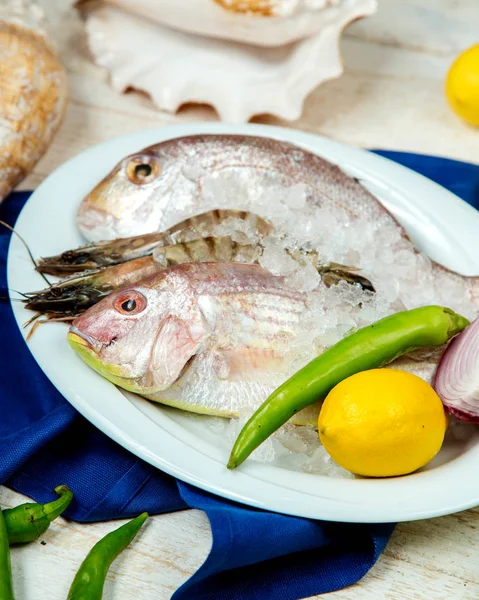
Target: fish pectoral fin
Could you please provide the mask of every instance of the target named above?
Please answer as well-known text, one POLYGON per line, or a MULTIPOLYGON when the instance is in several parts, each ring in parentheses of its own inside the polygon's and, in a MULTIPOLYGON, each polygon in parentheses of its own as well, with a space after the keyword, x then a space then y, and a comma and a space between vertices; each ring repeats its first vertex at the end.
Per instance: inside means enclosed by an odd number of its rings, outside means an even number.
POLYGON ((207 333, 201 324, 187 322, 174 315, 168 315, 159 331, 153 348, 148 370, 149 386, 152 392, 165 390, 173 384, 180 376, 187 363, 193 358, 200 348, 207 333))
POLYGON ((238 381, 260 381, 272 373, 281 373, 286 372, 287 365, 284 356, 277 353, 271 348, 262 349, 254 348, 248 348, 237 350, 219 350, 215 352, 214 359, 214 367, 217 378, 221 380, 238 381))

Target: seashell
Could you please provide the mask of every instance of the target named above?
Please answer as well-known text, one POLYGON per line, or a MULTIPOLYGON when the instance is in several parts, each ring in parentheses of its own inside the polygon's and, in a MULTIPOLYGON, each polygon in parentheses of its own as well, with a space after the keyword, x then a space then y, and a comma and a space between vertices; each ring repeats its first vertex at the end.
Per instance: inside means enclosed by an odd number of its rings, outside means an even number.
POLYGON ((375 0, 355 0, 345 4, 335 20, 315 35, 295 43, 276 48, 261 48, 210 38, 196 36, 157 24, 109 5, 96 7, 86 12, 86 27, 90 49, 98 64, 109 70, 113 87, 122 92, 132 88, 146 92, 160 109, 173 112, 186 102, 205 103, 215 107, 221 119, 231 122, 243 122, 258 114, 270 113, 287 120, 296 120, 301 114, 304 100, 308 93, 324 81, 339 76, 342 72, 342 64, 339 52, 339 38, 344 27, 350 22, 375 10, 375 0))
POLYGON ((118 7, 156 22, 179 30, 206 36, 263 46, 274 47, 291 43, 316 34, 341 19, 341 15, 356 10, 359 3, 363 8, 359 17, 371 14, 376 10, 376 0, 365 3, 354 0, 104 0, 107 4, 118 7))
POLYGON ((0 18, 0 202, 28 174, 47 149, 61 121, 67 101, 67 78, 57 55, 40 29, 33 29, 34 25, 28 21, 28 27, 17 18, 0 18))

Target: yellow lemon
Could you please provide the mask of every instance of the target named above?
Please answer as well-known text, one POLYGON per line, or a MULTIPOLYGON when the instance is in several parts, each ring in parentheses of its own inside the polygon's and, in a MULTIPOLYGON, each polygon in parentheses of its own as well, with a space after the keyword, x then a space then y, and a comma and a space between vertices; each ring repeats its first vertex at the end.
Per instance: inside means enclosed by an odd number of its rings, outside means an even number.
POLYGON ((479 126, 479 44, 470 48, 461 54, 453 63, 448 73, 446 81, 446 92, 447 98, 452 108, 457 115, 467 122, 474 125, 479 126))
POLYGON ((440 451, 447 426, 447 416, 441 401, 431 386, 419 377, 403 371, 387 369, 375 369, 356 374, 339 383, 326 397, 319 416, 318 425, 320 439, 326 450, 339 465, 355 474, 374 477, 396 476, 413 472, 428 463, 440 451))

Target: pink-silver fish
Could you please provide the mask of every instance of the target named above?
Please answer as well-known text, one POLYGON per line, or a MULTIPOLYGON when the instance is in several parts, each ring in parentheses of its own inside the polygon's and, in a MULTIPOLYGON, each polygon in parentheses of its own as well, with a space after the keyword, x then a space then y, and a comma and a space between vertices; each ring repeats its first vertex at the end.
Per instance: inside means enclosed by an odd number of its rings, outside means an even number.
POLYGON ((95 242, 164 231, 187 218, 211 210, 225 207, 218 206, 218 183, 225 196, 233 196, 229 208, 256 212, 257 206, 251 204, 259 196, 274 198, 280 191, 302 185, 309 205, 330 207, 379 224, 390 221, 392 217, 360 183, 346 174, 338 167, 304 149, 289 143, 263 137, 230 135, 195 135, 162 142, 123 158, 80 204, 77 219, 78 226, 87 239, 95 242), (255 191, 249 196, 247 190, 255 191))
POLYGON ((291 351, 302 330, 301 322, 306 310, 306 296, 286 286, 283 278, 274 276, 257 265, 229 263, 189 263, 176 266, 108 296, 74 321, 68 335, 70 344, 91 367, 116 385, 155 401, 195 412, 229 417, 237 415, 245 408, 258 406, 270 392, 318 352, 312 346, 303 358, 291 351))

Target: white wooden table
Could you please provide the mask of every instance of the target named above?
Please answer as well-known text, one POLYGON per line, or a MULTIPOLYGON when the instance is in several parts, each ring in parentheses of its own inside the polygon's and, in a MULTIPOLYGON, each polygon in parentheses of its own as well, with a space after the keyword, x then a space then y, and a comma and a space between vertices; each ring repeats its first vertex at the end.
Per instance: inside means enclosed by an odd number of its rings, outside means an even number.
MULTIPOLYGON (((380 10, 376 16, 355 24, 348 29, 342 43, 346 72, 339 80, 328 82, 312 94, 306 102, 303 116, 298 122, 281 124, 323 134, 350 144, 425 152, 479 162, 479 132, 463 124, 450 112, 443 94, 444 76, 453 57, 464 48, 479 41, 479 0, 379 0, 380 10)), ((472 600, 479 597, 479 508, 430 521, 400 524, 376 566, 355 586, 328 595, 333 600, 371 599, 410 600, 472 600)), ((186 107, 176 116, 157 111, 146 97, 133 93, 121 97, 109 88, 105 74, 90 64, 83 40, 75 39, 75 59, 69 60, 71 101, 63 126, 48 153, 21 187, 32 189, 61 163, 92 145, 123 133, 154 126, 196 120, 215 120, 215 113, 207 107, 186 107)), ((196 510, 153 517, 134 545, 111 568, 104 594, 105 599, 163 600, 168 598, 204 562, 210 548, 211 536, 206 516, 196 510)), ((59 518, 38 543, 12 550, 13 571, 17 600, 63 599, 76 570, 91 546, 106 533, 118 526, 117 522, 81 525, 59 518)), ((0 504, 5 507, 18 504, 26 498, 0 487, 0 504)), ((275 118, 262 118, 261 122, 279 124, 275 118)))

